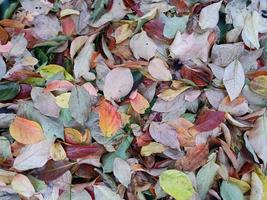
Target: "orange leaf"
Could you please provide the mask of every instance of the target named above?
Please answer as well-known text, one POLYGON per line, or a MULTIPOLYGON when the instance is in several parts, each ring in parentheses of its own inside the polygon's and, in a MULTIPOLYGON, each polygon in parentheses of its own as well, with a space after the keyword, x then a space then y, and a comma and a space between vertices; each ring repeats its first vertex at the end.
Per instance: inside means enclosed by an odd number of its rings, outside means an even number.
POLYGON ((4 19, 0 21, 0 25, 4 27, 8 27, 13 28, 23 29, 25 26, 24 24, 19 21, 10 19, 4 19))
POLYGON ((119 129, 121 125, 121 119, 120 115, 112 105, 106 101, 103 101, 98 108, 99 118, 100 122, 99 123, 100 128, 104 136, 109 137, 113 136, 119 129))
POLYGON ((6 30, 0 26, 0 41, 2 44, 6 44, 6 43, 8 40, 9 36, 6 30))
POLYGON ((136 91, 132 93, 130 97, 130 101, 131 105, 136 112, 140 114, 144 114, 146 109, 149 107, 149 103, 141 94, 136 91))
POLYGON ((37 123, 33 121, 26 119, 17 116, 13 122, 11 124, 9 130, 11 135, 16 141, 21 143, 24 144, 33 144, 37 143, 41 141, 45 138, 41 126, 37 123))

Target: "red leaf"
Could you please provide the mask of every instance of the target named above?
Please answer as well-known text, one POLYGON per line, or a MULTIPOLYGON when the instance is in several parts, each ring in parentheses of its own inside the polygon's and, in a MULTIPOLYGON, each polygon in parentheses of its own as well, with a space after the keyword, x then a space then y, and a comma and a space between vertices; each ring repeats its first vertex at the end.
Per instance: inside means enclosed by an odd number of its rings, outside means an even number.
POLYGON ((66 145, 64 149, 65 149, 67 156, 69 159, 74 160, 80 158, 86 157, 86 156, 94 154, 95 155, 101 155, 104 151, 104 147, 98 144, 91 144, 89 145, 66 145))
POLYGON ((211 81, 213 76, 211 71, 207 67, 199 68, 191 68, 187 66, 183 66, 180 71, 181 76, 186 79, 193 81, 197 86, 203 87, 209 85, 211 81))
POLYGON ((71 17, 69 15, 68 17, 64 17, 62 20, 62 25, 63 33, 66 35, 72 35, 75 31, 75 24, 71 17))
POLYGON ((20 91, 18 95, 17 94, 16 99, 24 99, 30 97, 32 87, 30 86, 32 85, 26 84, 20 84, 20 91))
POLYGON ((63 161, 57 161, 49 160, 43 167, 33 171, 33 175, 34 175, 38 178, 47 182, 54 180, 61 176, 73 166, 75 164, 65 160, 63 161))
POLYGON ((136 13, 139 17, 144 15, 144 14, 140 9, 140 4, 137 3, 133 0, 123 0, 124 4, 126 7, 131 9, 136 12, 136 13))
POLYGON ((208 110, 201 113, 200 114, 197 119, 195 123, 194 129, 195 129, 198 131, 203 132, 212 130, 219 126, 224 120, 225 118, 225 113, 220 111, 216 111, 208 110))
POLYGON ((152 38, 153 39, 158 40, 162 42, 168 43, 168 44, 172 41, 169 39, 164 37, 163 33, 164 25, 160 20, 156 19, 154 20, 152 20, 148 22, 144 25, 144 30, 147 32, 148 36, 152 38))

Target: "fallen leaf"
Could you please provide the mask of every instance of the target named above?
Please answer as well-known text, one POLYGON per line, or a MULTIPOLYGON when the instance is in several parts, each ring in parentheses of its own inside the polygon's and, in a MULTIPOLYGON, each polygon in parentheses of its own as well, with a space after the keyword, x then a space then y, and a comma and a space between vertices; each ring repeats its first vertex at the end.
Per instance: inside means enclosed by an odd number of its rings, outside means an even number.
POLYGON ((37 176, 36 177, 47 182, 52 181, 60 177, 66 172, 73 167, 74 163, 72 163, 66 160, 57 161, 49 160, 45 165, 40 168, 36 169, 33 174, 37 176))
POLYGON ((78 122, 83 125, 86 121, 88 118, 90 110, 91 112, 92 99, 88 92, 82 87, 80 86, 76 86, 72 89, 71 94, 69 101, 69 107, 72 117, 78 122))
POLYGON ((96 35, 92 35, 85 42, 85 38, 80 38, 73 44, 72 42, 73 51, 71 51, 72 55, 73 56, 74 56, 76 52, 81 48, 79 52, 75 58, 74 59, 74 67, 73 72, 76 79, 78 79, 83 76, 84 76, 89 72, 90 68, 90 60, 95 48, 93 41, 95 39, 96 35), (82 48, 80 47, 83 45, 84 42, 84 46, 82 48))
POLYGON ((211 158, 210 161, 199 170, 196 177, 197 184, 197 188, 201 199, 205 199, 210 188, 211 188, 218 170, 219 170, 219 164, 218 166, 215 162, 216 157, 215 154, 211 154, 210 157, 211 158))
POLYGON ((155 56, 157 50, 157 46, 154 41, 150 38, 148 36, 146 32, 144 31, 142 31, 142 32, 135 35, 131 38, 130 43, 130 47, 136 59, 142 58, 148 60, 153 57, 155 56))
POLYGON ((148 67, 148 71, 152 77, 158 80, 159 81, 168 81, 172 80, 172 76, 170 71, 169 71, 167 63, 162 60, 163 59, 157 58, 153 58, 149 63, 148 67))
POLYGON ((223 78, 223 82, 226 88, 226 89, 231 101, 232 101, 239 96, 242 89, 244 85, 245 81, 245 77, 243 68, 241 64, 238 60, 235 60, 226 67, 225 70, 223 78))
POLYGON ((258 36, 258 30, 257 23, 258 25, 259 16, 257 12, 255 11, 251 12, 253 13, 248 13, 245 19, 245 22, 244 27, 242 33, 242 38, 244 42, 248 47, 253 48, 259 49, 260 46, 258 36))
POLYGON ((189 17, 188 15, 185 15, 181 17, 176 17, 168 18, 164 26, 163 35, 166 37, 171 39, 175 37, 177 31, 182 32, 184 32, 186 28, 186 25, 188 21, 189 17))
POLYGON ((178 135, 174 127, 171 126, 165 123, 161 123, 153 122, 150 124, 149 131, 149 132, 151 136, 155 141, 167 146, 175 149, 180 150, 180 146, 178 138, 178 135))
POLYGON ((197 118, 196 122, 195 123, 194 129, 201 132, 208 131, 212 130, 219 126, 225 119, 225 114, 224 112, 208 110, 207 111, 203 111, 197 118))
POLYGON ((211 59, 214 64, 223 67, 228 65, 241 55, 241 54, 244 50, 244 48, 243 43, 239 42, 240 43, 228 44, 221 44, 219 45, 215 44, 212 48, 211 55, 211 59))
POLYGON ((261 75, 256 77, 251 81, 249 85, 251 90, 256 93, 264 97, 267 97, 267 92, 266 88, 267 80, 267 76, 261 75))
POLYGON ((156 153, 161 153, 165 151, 166 149, 167 148, 163 145, 159 143, 154 142, 150 142, 148 145, 142 146, 141 151, 142 152, 140 152, 142 156, 149 156, 156 153))
POLYGON ((175 37, 175 38, 173 42, 170 46, 169 48, 171 57, 173 58, 177 58, 183 61, 193 59, 200 59, 205 62, 207 61, 209 52, 211 46, 208 40, 208 38, 211 33, 208 31, 202 34, 190 33, 192 34, 183 33, 182 35, 178 30, 175 37))
POLYGON ((53 37, 57 36, 59 31, 60 31, 60 24, 58 19, 56 16, 48 15, 39 15, 35 17, 33 22, 34 26, 33 30, 34 34, 36 34, 37 37, 44 40, 52 39, 53 37))
POLYGON ((46 88, 42 91, 46 93, 54 91, 61 91, 66 92, 71 90, 74 86, 73 84, 68 81, 64 80, 56 80, 49 82, 46 87, 46 88))
POLYGON ((33 121, 20 117, 16 116, 14 120, 11 124, 9 130, 12 137, 17 141, 23 144, 33 144, 37 143, 45 139, 43 132, 42 127, 37 123, 33 121))
POLYGON ((126 187, 131 183, 131 173, 132 175, 131 169, 128 163, 122 159, 120 158, 115 158, 113 164, 113 171, 114 175, 119 181, 121 183, 126 187))
POLYGON ((188 176, 184 173, 180 171, 176 170, 167 170, 160 174, 159 181, 160 185, 165 192, 176 199, 182 200, 186 200, 191 199, 195 192, 191 181, 188 176))
POLYGON ((64 131, 64 138, 67 143, 74 144, 81 144, 83 140, 82 135, 78 130, 71 128, 65 128, 64 131))
POLYGON ((199 20, 199 25, 201 28, 202 29, 206 29, 211 28, 209 29, 215 28, 219 20, 219 10, 221 6, 222 2, 223 1, 219 1, 219 2, 211 4, 203 8, 200 13, 199 20))
POLYGON ((60 143, 55 143, 51 146, 50 151, 51 158, 55 161, 64 160, 66 157, 66 151, 65 153, 64 149, 60 143))
POLYGON ((122 198, 117 194, 109 188, 107 186, 103 185, 96 185, 95 184, 94 189, 95 200, 102 200, 106 199, 113 200, 122 200, 122 198))
POLYGON ((53 143, 53 141, 48 140, 44 140, 44 141, 34 144, 27 145, 21 149, 20 153, 15 159, 13 164, 13 168, 20 171, 25 171, 31 169, 38 168, 44 166, 49 159, 50 158, 50 154, 49 151, 53 143))
POLYGON ((114 69, 108 73, 105 79, 104 88, 103 90, 105 98, 108 100, 115 99, 113 100, 118 100, 123 97, 127 95, 131 90, 133 86, 133 77, 130 70, 126 68, 120 68, 120 67, 114 69))
POLYGON ((229 182, 225 181, 223 181, 220 187, 220 192, 223 199, 232 200, 237 200, 235 199, 243 200, 244 198, 242 191, 235 185, 229 182))
POLYGON ((136 112, 140 114, 144 114, 147 108, 149 108, 149 103, 141 94, 136 91, 132 93, 129 98, 130 98, 130 101, 131 105, 136 112))
POLYGON ((220 111, 227 112, 234 116, 241 116, 249 112, 248 102, 244 96, 239 96, 235 99, 232 101, 230 101, 229 95, 228 97, 225 97, 220 104, 218 110, 220 111))
POLYGON ((35 109, 36 108, 44 115, 57 118, 59 117, 60 108, 59 107, 56 103, 56 99, 50 92, 46 93, 44 93, 42 88, 41 88, 36 87, 31 90, 31 95, 34 105, 35 109))
POLYGON ((29 179, 25 176, 21 174, 17 174, 13 179, 11 183, 12 188, 19 194, 27 198, 30 198, 35 192, 35 190, 29 179))
POLYGON ((99 125, 103 135, 106 137, 110 137, 114 135, 118 131, 121 126, 121 119, 120 115, 112 105, 106 101, 103 101, 98 108, 99 118, 99 125))
POLYGON ((4 101, 12 99, 20 92, 20 87, 18 83, 12 82, 1 82, 0 85, 0 101, 4 101))
POLYGON ((186 154, 187 155, 181 158, 181 159, 176 161, 175 166, 176 169, 187 171, 194 171, 205 164, 207 160, 209 151, 208 149, 208 145, 206 144, 199 144, 189 150, 186 154))

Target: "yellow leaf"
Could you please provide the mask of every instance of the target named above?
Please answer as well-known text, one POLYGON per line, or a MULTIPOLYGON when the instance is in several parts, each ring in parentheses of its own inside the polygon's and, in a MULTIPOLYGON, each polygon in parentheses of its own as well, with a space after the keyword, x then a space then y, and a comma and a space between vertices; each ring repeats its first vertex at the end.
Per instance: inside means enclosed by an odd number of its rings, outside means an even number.
POLYGON ((66 153, 64 149, 60 143, 55 143, 51 146, 50 150, 50 154, 53 160, 55 161, 64 160, 66 157, 66 153))
POLYGON ((135 91, 135 92, 132 93, 130 97, 130 101, 131 105, 136 112, 140 114, 144 114, 146 109, 149 107, 149 103, 142 95, 135 91))
POLYGON ((81 144, 83 141, 83 137, 81 133, 77 130, 72 128, 65 128, 64 132, 64 136, 65 140, 67 143, 76 144, 81 144))
POLYGON ((160 153, 164 152, 166 148, 165 147, 165 146, 159 143, 155 142, 151 142, 147 145, 142 147, 141 150, 141 155, 144 156, 149 156, 155 153, 160 153))
POLYGON ((64 108, 69 108, 69 101, 71 94, 72 93, 64 93, 62 94, 57 96, 56 99, 56 103, 59 107, 64 108))
POLYGON ((9 130, 12 137, 18 142, 24 144, 33 144, 37 143, 41 141, 45 138, 41 126, 37 123, 33 121, 26 119, 17 116, 13 122, 11 124, 9 130))
POLYGON ((250 83, 250 89, 254 92, 262 96, 267 97, 267 76, 261 75, 263 76, 259 76, 253 79, 250 83))
POLYGON ((69 81, 75 80, 73 78, 62 66, 54 64, 50 64, 50 65, 43 66, 37 69, 39 70, 36 70, 40 73, 43 78, 47 79, 51 78, 56 75, 60 73, 63 73, 65 79, 69 81))
POLYGON ((61 10, 60 14, 60 18, 70 15, 80 15, 80 12, 76 10, 70 9, 63 9, 65 10, 61 10))
POLYGON ((250 186, 247 182, 231 177, 229 178, 229 182, 234 184, 240 188, 243 193, 245 193, 249 191, 250 190, 250 186))
POLYGON ((117 44, 120 43, 125 40, 132 35, 133 32, 132 31, 129 27, 129 24, 125 24, 123 25, 122 25, 117 28, 116 28, 114 36, 117 44))
POLYGON ((121 119, 120 115, 112 105, 106 101, 102 101, 102 102, 98 108, 99 116, 99 125, 102 132, 104 136, 109 137, 113 136, 119 129, 121 126, 121 119))
POLYGON ((171 89, 167 89, 162 92, 157 96, 164 100, 167 101, 171 101, 173 100, 180 94, 191 87, 192 86, 183 86, 181 87, 177 90, 171 89))

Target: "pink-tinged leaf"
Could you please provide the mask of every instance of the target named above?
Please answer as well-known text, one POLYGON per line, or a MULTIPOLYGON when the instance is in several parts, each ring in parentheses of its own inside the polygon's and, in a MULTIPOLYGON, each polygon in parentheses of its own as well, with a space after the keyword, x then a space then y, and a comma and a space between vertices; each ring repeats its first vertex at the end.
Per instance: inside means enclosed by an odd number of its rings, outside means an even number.
POLYGON ((104 136, 109 137, 113 136, 118 131, 121 126, 121 119, 120 114, 116 111, 115 107, 106 101, 103 101, 98 108, 99 118, 99 125, 102 132, 104 136))
POLYGON ((130 101, 131 105, 136 112, 140 114, 144 114, 146 109, 149 107, 149 103, 141 94, 136 91, 134 92, 130 95, 130 101))
POLYGON ((44 166, 38 169, 33 171, 33 174, 38 178, 47 182, 54 180, 61 176, 72 167, 75 163, 70 162, 65 160, 61 161, 57 161, 49 160, 44 166))
POLYGON ((97 96, 97 89, 89 82, 86 83, 81 86, 84 87, 86 91, 88 91, 89 94, 93 96, 97 96))
POLYGON ((149 129, 149 132, 151 136, 155 141, 165 145, 174 149, 176 149, 180 150, 180 146, 178 138, 178 135, 175 128, 166 123, 151 122, 149 129))
POLYGON ((61 91, 65 92, 69 91, 74 87, 73 84, 68 81, 64 80, 56 80, 52 81, 48 83, 46 88, 42 91, 46 92, 57 91, 61 91))
MULTIPOLYGON (((12 188, 19 194, 27 198, 30 198, 35 192, 35 190, 29 179, 28 180, 27 176, 21 174, 17 174, 13 179, 11 183, 12 188)), ((4 198, 2 197, 4 200, 5 198, 4 196, 4 198)))
POLYGON ((203 132, 212 130, 219 126, 224 120, 225 118, 225 113, 223 112, 217 111, 207 110, 203 112, 198 116, 198 117, 195 123, 194 129, 195 129, 200 132, 203 132))
POLYGON ((2 45, 0 43, 0 53, 7 53, 11 50, 13 46, 11 42, 6 43, 8 44, 2 45))
POLYGON ((96 144, 84 145, 66 145, 64 148, 66 152, 68 158, 72 160, 76 160, 76 159, 85 157, 91 155, 102 155, 104 151, 104 150, 103 146, 95 143, 96 144))
POLYGON ((65 128, 64 132, 64 136, 65 142, 69 143, 70 144, 81 144, 83 140, 82 134, 77 130, 72 128, 65 128))
POLYGON ((71 17, 69 16, 67 17, 65 17, 63 18, 61 24, 62 22, 62 26, 63 32, 65 35, 69 35, 69 36, 75 33, 75 24, 71 17))

